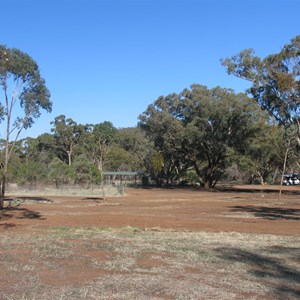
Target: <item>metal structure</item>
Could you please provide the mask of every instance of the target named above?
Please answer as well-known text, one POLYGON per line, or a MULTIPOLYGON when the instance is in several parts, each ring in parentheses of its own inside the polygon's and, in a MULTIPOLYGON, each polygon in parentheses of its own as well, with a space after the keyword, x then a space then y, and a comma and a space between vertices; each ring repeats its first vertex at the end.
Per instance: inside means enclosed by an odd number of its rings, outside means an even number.
POLYGON ((123 186, 129 183, 137 184, 139 179, 140 179, 143 174, 143 172, 137 171, 117 171, 115 172, 103 172, 104 180, 106 185, 119 185, 123 186))

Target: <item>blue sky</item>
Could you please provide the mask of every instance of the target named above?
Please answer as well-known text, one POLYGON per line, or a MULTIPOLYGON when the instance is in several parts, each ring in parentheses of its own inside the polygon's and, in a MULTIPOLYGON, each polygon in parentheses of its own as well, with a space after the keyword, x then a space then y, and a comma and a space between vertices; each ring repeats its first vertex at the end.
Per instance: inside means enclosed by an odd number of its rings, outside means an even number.
POLYGON ((53 109, 51 114, 43 113, 31 128, 22 135, 35 137, 45 132, 50 132, 50 123, 56 116, 63 114, 81 124, 111 121, 117 128, 136 126, 139 115, 160 96, 180 91, 194 83, 206 85, 210 88, 217 86, 232 88, 237 92, 245 90, 248 83, 228 75, 219 60, 231 56, 246 48, 253 48, 258 56, 262 57, 277 52, 294 37, 300 33, 299 17, 300 1, 252 0, 195 1, 187 0, 176 1, 168 0, 137 0, 133 1, 121 0, 84 0, 41 1, 14 0, 6 1, 0 0, 1 21, 0 32, 0 44, 17 48, 27 53, 38 63, 42 75, 51 93, 53 109))

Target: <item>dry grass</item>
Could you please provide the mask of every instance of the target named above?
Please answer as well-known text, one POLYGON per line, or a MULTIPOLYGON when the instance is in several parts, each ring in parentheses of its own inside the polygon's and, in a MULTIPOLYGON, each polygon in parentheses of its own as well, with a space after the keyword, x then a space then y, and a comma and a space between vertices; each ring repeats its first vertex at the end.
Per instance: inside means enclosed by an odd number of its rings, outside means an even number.
POLYGON ((228 233, 181 232, 163 230, 141 230, 137 228, 127 227, 122 229, 102 228, 76 228, 61 227, 54 229, 42 229, 35 234, 7 232, 1 235, 0 250, 1 255, 0 268, 1 285, 0 290, 0 299, 45 299, 193 299, 296 299, 300 297, 300 237, 289 237, 270 235, 260 235, 228 233))

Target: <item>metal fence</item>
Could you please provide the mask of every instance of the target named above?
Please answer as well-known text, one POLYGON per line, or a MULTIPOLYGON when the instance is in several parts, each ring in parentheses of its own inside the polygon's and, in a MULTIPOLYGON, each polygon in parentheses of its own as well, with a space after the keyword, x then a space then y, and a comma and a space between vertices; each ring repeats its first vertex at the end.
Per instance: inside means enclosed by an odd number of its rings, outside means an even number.
MULTIPOLYGON (((11 194, 34 195, 63 195, 68 196, 66 195, 83 196, 103 196, 103 192, 100 186, 90 186, 68 185, 61 185, 58 187, 51 185, 22 186, 14 184, 8 184, 6 191, 7 194, 11 194)), ((106 197, 112 197, 123 196, 125 193, 125 186, 119 185, 113 185, 109 184, 104 186, 103 190, 106 197)))

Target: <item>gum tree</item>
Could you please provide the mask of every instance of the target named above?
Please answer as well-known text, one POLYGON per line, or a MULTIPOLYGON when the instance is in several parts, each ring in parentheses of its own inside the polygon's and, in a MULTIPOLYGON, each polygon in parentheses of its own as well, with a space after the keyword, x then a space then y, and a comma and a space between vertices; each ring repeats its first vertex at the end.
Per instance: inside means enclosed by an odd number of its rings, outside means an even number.
POLYGON ((141 129, 145 131, 147 136, 153 144, 153 149, 149 148, 150 151, 147 152, 147 169, 151 176, 158 186, 171 183, 176 180, 179 180, 190 164, 186 161, 186 156, 182 149, 182 142, 186 135, 186 131, 181 116, 182 111, 180 107, 182 102, 179 95, 173 93, 165 97, 161 96, 152 104, 148 106, 147 110, 139 117, 140 120, 139 125, 141 129))
POLYGON ((54 126, 51 130, 54 134, 55 145, 56 145, 58 152, 60 151, 64 154, 60 156, 63 158, 66 154, 69 167, 72 165, 72 161, 74 150, 79 141, 82 136, 83 132, 83 126, 78 124, 70 118, 68 118, 64 115, 60 115, 55 118, 55 120, 50 123, 54 126))
MULTIPOLYGON (((223 59, 222 63, 226 68, 228 73, 251 82, 251 86, 247 91, 260 106, 264 110, 266 110, 273 119, 276 120, 277 124, 284 127, 286 132, 286 153, 284 161, 284 166, 286 165, 286 159, 290 150, 295 147, 294 142, 300 147, 300 34, 292 39, 290 43, 285 45, 280 52, 268 56, 263 59, 255 55, 253 49, 246 49, 231 58, 223 59)), ((283 168, 283 174, 285 171, 285 166, 283 168)))
POLYGON ((0 208, 3 208, 5 192, 6 182, 8 174, 8 166, 11 155, 15 145, 22 131, 30 127, 34 124, 34 119, 40 117, 41 113, 41 108, 51 113, 52 104, 50 100, 50 94, 40 73, 37 63, 27 54, 15 48, 8 48, 4 45, 0 45, 0 83, 2 91, 2 96, 0 93, 0 104, 1 122, 4 123, 2 136, 4 140, 2 151, 4 152, 2 164, 2 173, 0 203, 0 208))
POLYGON ((99 173, 101 187, 104 200, 105 196, 103 182, 103 174, 105 166, 107 162, 108 153, 110 152, 114 144, 118 141, 119 137, 118 130, 114 127, 112 123, 107 121, 101 123, 88 126, 85 127, 90 129, 86 131, 85 138, 85 142, 86 150, 93 163, 96 165, 99 173))
POLYGON ((300 145, 300 35, 292 39, 290 44, 285 45, 279 53, 272 54, 262 59, 255 55, 254 49, 246 49, 231 58, 223 59, 222 63, 225 67, 228 73, 251 82, 251 86, 247 91, 260 106, 270 114, 278 123, 286 128, 290 127, 294 127, 297 141, 300 145))
POLYGON ((200 183, 205 189, 210 189, 215 185, 222 175, 230 160, 234 156, 241 153, 244 153, 256 131, 256 122, 258 117, 256 104, 251 103, 245 94, 236 94, 230 90, 217 87, 210 90, 206 87, 201 85, 192 85, 190 89, 186 89, 179 94, 172 94, 165 97, 160 97, 152 104, 148 108, 140 117, 140 121, 139 125, 145 130, 149 138, 153 141, 155 146, 165 158, 171 155, 178 169, 190 167, 194 168, 200 183))

